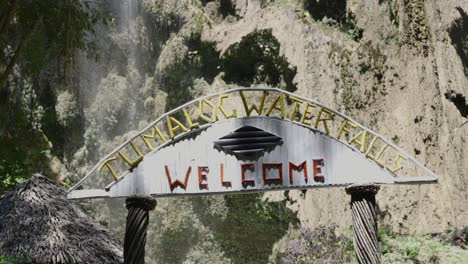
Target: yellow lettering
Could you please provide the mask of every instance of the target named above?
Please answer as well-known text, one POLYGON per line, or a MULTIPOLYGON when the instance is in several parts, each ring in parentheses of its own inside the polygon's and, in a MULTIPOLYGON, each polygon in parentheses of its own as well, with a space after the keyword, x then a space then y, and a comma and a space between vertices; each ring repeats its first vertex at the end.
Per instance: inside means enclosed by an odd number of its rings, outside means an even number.
POLYGON ((329 134, 329 129, 327 123, 327 121, 333 120, 333 114, 328 110, 322 107, 319 112, 316 119, 314 126, 314 128, 316 128, 317 129, 320 122, 323 122, 324 127, 327 134, 329 134), (329 116, 322 118, 322 114, 325 113, 329 116))
POLYGON ((399 159, 407 160, 407 158, 402 155, 403 154, 397 153, 396 157, 395 155, 394 163, 395 167, 393 169, 387 168, 393 173, 394 173, 399 170, 402 169, 402 166, 399 161, 401 160, 399 159))
POLYGON ((158 127, 157 128, 155 124, 152 128, 152 132, 151 135, 143 134, 141 134, 141 137, 147 147, 151 150, 153 150, 153 146, 151 144, 148 140, 148 139, 153 138, 155 138, 156 134, 158 135, 162 142, 166 142, 167 141, 166 139, 158 127))
POLYGON ((185 133, 187 130, 187 129, 181 122, 174 118, 170 116, 166 116, 167 127, 170 138, 173 139, 175 135, 174 132, 179 129, 183 130, 185 133), (173 123, 177 124, 175 125, 177 126, 173 126, 173 123))
POLYGON ((372 157, 368 154, 370 154, 372 150, 375 143, 375 141, 379 138, 376 136, 375 135, 371 142, 365 154, 368 157, 372 157))
POLYGON ((224 94, 226 95, 221 95, 218 100, 218 108, 227 120, 229 118, 237 117, 237 112, 234 108, 232 111, 231 115, 228 115, 222 105, 225 98, 228 98, 228 95, 224 94))
POLYGON ((284 118, 285 115, 284 110, 284 94, 282 93, 278 94, 278 95, 273 103, 268 110, 266 114, 266 116, 269 116, 274 108, 279 111, 280 111, 281 117, 282 118, 284 118), (279 108, 277 105, 279 102, 279 108))
POLYGON ((127 155, 122 152, 124 151, 120 150, 118 153, 121 158, 133 168, 137 166, 143 159, 143 155, 136 145, 132 142, 130 142, 130 144, 133 149, 138 156, 137 157, 135 160, 131 161, 127 155))
POLYGON ((356 125, 350 121, 346 119, 345 119, 340 126, 337 137, 337 139, 340 139, 342 135, 343 131, 350 133, 350 131, 348 127, 348 125, 353 128, 357 127, 357 125, 356 125))
POLYGON ((250 116, 254 109, 260 116, 262 114, 265 100, 268 92, 264 91, 261 100, 260 105, 258 108, 256 104, 252 104, 252 106, 250 107, 248 107, 246 98, 245 97, 242 91, 239 91, 247 116, 250 116))
POLYGON ((199 123, 192 123, 192 121, 188 112, 184 107, 182 110, 182 111, 185 118, 190 129, 197 128, 199 128, 199 123))
POLYGON ((301 118, 300 122, 303 124, 311 126, 311 122, 307 121, 313 119, 311 118, 313 117, 308 115, 312 113, 309 110, 310 107, 316 107, 316 105, 308 102, 309 103, 307 103, 301 118))
POLYGON ((380 161, 382 157, 385 150, 387 149, 388 145, 389 144, 386 144, 381 148, 377 154, 377 156, 373 156, 372 157, 371 152, 374 146, 375 142, 378 138, 376 135, 372 140, 365 154, 366 156, 367 157, 373 160, 377 163, 383 167, 384 167, 383 163, 380 161))
POLYGON ((295 120, 295 116, 299 106, 299 104, 303 103, 303 100, 290 96, 289 99, 293 101, 293 103, 290 115, 290 120, 294 121, 295 120))
POLYGON ((355 143, 356 144, 359 146, 360 151, 364 153, 365 150, 366 140, 367 131, 363 130, 360 132, 349 141, 349 144, 355 143))
POLYGON ((110 162, 116 160, 116 157, 111 157, 103 162, 99 168, 98 171, 101 172, 104 167, 107 167, 109 170, 111 174, 115 181, 116 180, 117 180, 116 172, 110 164, 110 162))
POLYGON ((210 102, 204 99, 203 99, 199 102, 199 106, 200 118, 208 122, 215 122, 217 118, 217 115, 215 106, 210 102), (211 118, 207 117, 204 113, 204 106, 205 104, 209 105, 212 109, 213 110, 211 118))

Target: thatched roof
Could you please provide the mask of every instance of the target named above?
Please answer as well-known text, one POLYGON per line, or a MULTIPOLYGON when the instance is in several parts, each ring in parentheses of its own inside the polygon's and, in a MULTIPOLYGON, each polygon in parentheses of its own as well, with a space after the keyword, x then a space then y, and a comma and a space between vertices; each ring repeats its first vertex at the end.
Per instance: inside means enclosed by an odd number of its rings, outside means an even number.
POLYGON ((0 255, 20 258, 24 257, 29 258, 28 262, 35 263, 123 263, 121 246, 116 240, 112 239, 104 228, 94 222, 74 203, 66 199, 66 191, 56 185, 46 177, 36 174, 29 180, 19 185, 12 191, 5 193, 0 199, 0 255))

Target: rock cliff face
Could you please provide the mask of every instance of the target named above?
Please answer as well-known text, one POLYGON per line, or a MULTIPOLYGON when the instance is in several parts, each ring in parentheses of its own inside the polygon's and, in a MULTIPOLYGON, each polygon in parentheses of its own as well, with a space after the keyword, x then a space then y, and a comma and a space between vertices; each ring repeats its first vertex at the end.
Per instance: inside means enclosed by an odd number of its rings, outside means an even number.
MULTIPOLYGON (((100 156, 96 153, 104 154, 161 114, 193 98, 232 87, 257 85, 278 87, 319 101, 348 115, 402 147, 441 177, 438 185, 383 186, 377 197, 381 224, 398 232, 417 233, 441 232, 451 227, 468 226, 468 1, 452 0, 376 0, 372 1, 342 0, 259 0, 179 1, 145 0, 138 4, 128 0, 124 6, 112 7, 117 15, 113 29, 103 32, 99 45, 103 52, 102 60, 96 63, 83 57, 79 73, 81 92, 78 98, 84 108, 85 133, 82 147, 70 159, 68 172, 80 175, 100 156)), ((349 198, 342 189, 315 189, 306 191, 274 192, 263 195, 170 199, 161 199, 152 218, 152 229, 149 235, 149 262, 177 263, 182 262, 241 262, 242 257, 252 255, 252 263, 265 262, 282 237, 287 236, 297 224, 313 227, 336 222, 343 231, 351 225, 349 198)), ((98 204, 112 217, 97 215, 121 236, 125 212, 122 200, 98 204)), ((58 114, 64 121, 76 104, 68 94, 58 97, 58 114)))

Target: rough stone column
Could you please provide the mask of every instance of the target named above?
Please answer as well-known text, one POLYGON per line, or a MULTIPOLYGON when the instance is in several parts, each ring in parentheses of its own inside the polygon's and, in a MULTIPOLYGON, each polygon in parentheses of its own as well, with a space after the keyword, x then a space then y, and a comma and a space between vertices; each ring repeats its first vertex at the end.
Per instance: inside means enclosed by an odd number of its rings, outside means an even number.
POLYGON ((147 232, 147 228, 149 220, 149 211, 154 209, 156 205, 156 201, 152 196, 134 195, 136 196, 131 196, 126 199, 126 206, 128 210, 128 213, 126 221, 126 226, 124 246, 124 264, 144 264, 145 248, 147 232))
POLYGON ((353 236, 354 250, 359 263, 370 264, 381 263, 380 246, 377 237, 377 222, 375 206, 376 204, 375 196, 380 188, 378 185, 369 184, 363 185, 356 185, 354 184, 346 187, 346 192, 351 195, 351 203, 353 227, 353 236))

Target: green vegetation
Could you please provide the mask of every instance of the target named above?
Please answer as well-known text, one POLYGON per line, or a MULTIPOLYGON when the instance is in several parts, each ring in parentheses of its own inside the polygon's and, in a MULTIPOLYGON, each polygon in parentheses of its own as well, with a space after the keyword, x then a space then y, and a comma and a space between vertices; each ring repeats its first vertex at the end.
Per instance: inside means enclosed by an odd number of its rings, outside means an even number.
POLYGON ((387 228, 379 228, 379 237, 382 255, 382 263, 417 263, 458 264, 468 259, 468 250, 465 245, 461 247, 452 245, 446 241, 426 235, 419 236, 417 235, 400 235, 392 232, 387 228))
POLYGON ((282 88, 289 91, 295 91, 297 88, 293 80, 296 74, 296 67, 291 67, 285 57, 280 54, 280 45, 277 39, 273 35, 270 29, 255 31, 243 37, 240 42, 234 44, 229 47, 221 58, 214 42, 203 41, 199 33, 194 33, 183 39, 183 44, 188 50, 186 54, 178 55, 163 71, 158 74, 158 79, 163 85, 164 89, 168 94, 168 101, 166 105, 166 111, 193 98, 194 80, 198 78, 203 78, 208 84, 212 83, 214 79, 220 72, 224 72, 223 80, 227 83, 233 83, 244 86, 250 86, 253 84, 265 84, 282 88))
POLYGON ((405 0, 403 1, 405 21, 404 34, 405 34, 403 43, 415 49, 419 53, 424 56, 427 56, 431 50, 430 39, 430 34, 429 27, 427 22, 427 18, 424 0, 405 0))
POLYGON ((358 42, 358 41, 362 39, 363 31, 363 29, 359 28, 356 24, 357 22, 354 13, 350 12, 347 13, 346 20, 340 25, 340 29, 349 35, 353 40, 358 42))
POLYGON ((220 245, 225 255, 235 263, 266 263, 272 251, 273 244, 283 237, 286 233, 290 225, 295 226, 298 224, 298 220, 294 212, 286 207, 286 201, 276 202, 262 201, 262 194, 245 194, 241 195, 229 195, 224 197, 228 212, 222 220, 209 214, 205 209, 209 206, 204 199, 200 199, 194 203, 194 208, 203 224, 213 230, 214 235, 216 240, 220 245))
POLYGON ((170 229, 164 232, 161 237, 162 244, 163 250, 160 250, 157 256, 158 260, 162 263, 183 263, 186 258, 188 253, 192 247, 195 241, 199 240, 198 239, 197 235, 200 235, 196 231, 192 226, 185 226, 182 228, 174 229, 170 229))
POLYGON ((222 58, 222 68, 225 73, 224 80, 228 83, 235 83, 245 86, 249 86, 253 84, 266 84, 279 87, 291 92, 297 90, 296 85, 293 81, 297 71, 296 67, 291 67, 285 56, 280 54, 280 45, 278 41, 273 35, 271 29, 260 30, 255 31, 243 37, 240 42, 232 45, 228 48, 222 58))
POLYGON ((49 63, 58 58, 62 58, 66 65, 72 60, 74 51, 78 49, 90 52, 95 48, 88 35, 94 33, 94 25, 99 21, 107 24, 106 16, 90 1, 69 0, 63 1, 46 0, 40 1, 14 0, 7 0, 0 3, 0 9, 2 13, 0 24, 0 50, 11 50, 5 54, 1 54, 2 60, 7 62, 0 76, 0 85, 3 89, 4 84, 16 63, 21 61, 30 73, 37 74, 49 63))
POLYGON ((203 76, 208 83, 212 83, 214 78, 219 72, 219 59, 220 53, 216 50, 214 42, 202 41, 200 34, 194 33, 190 37, 185 39, 185 43, 189 50, 189 56, 190 62, 199 70, 199 75, 203 76))
POLYGON ((35 106, 36 100, 34 96, 24 96, 24 94, 19 94, 17 100, 11 101, 0 101, 0 193, 14 186, 34 171, 43 171, 46 159, 50 149, 43 135, 40 131, 40 120, 42 115, 35 106), (33 106, 32 109, 26 106, 33 106))
POLYGON ((356 17, 354 13, 347 9, 345 0, 330 0, 326 1, 310 0, 304 0, 303 4, 304 8, 310 15, 314 20, 319 21, 323 21, 327 24, 339 27, 338 28, 342 31, 350 36, 354 41, 358 41, 362 38, 363 30, 357 26, 357 22, 356 17))
MULTIPOLYGON (((218 0, 219 2, 219 11, 220 13, 223 17, 224 18, 230 15, 236 17, 235 2, 234 4, 232 0, 218 0)), ((203 6, 205 6, 208 2, 212 2, 215 0, 202 0, 200 1, 203 6)))
POLYGON ((315 20, 321 20, 325 18, 331 19, 335 21, 340 24, 346 22, 346 0, 330 0, 326 1, 312 0, 304 0, 304 7, 311 15, 315 20))
POLYGON ((352 240, 343 235, 335 235, 335 226, 320 226, 315 229, 303 228, 299 228, 299 237, 293 240, 288 243, 286 251, 280 255, 281 259, 276 260, 278 263, 291 264, 322 263, 335 263, 337 264, 355 262, 352 240))
MULTIPOLYGON (((42 172, 47 173, 48 163, 52 154, 60 154, 63 150, 65 138, 69 135, 57 121, 57 115, 55 110, 57 86, 53 88, 51 82, 56 86, 58 82, 65 84, 68 69, 72 62, 76 51, 81 50, 97 58, 97 54, 92 38, 95 26, 99 23, 107 24, 109 18, 103 7, 91 1, 69 0, 60 1, 50 0, 39 1, 17 0, 7 0, 0 2, 0 126, 0 192, 10 188, 22 180, 33 172, 42 172), (58 80, 44 77, 48 74, 53 74, 58 80), (53 153, 50 140, 57 144, 53 153)), ((79 131, 72 125, 71 130, 79 131)))
POLYGON ((166 108, 167 111, 193 99, 194 93, 201 87, 196 87, 195 79, 202 79, 208 83, 212 83, 215 77, 219 72, 219 53, 215 48, 215 43, 201 40, 201 36, 197 32, 187 37, 183 38, 180 42, 175 45, 178 53, 175 57, 164 69, 157 73, 158 80, 162 85, 162 89, 168 93, 166 108))
POLYGON ((9 257, 7 256, 0 256, 0 264, 25 264, 30 262, 25 258, 9 257))
MULTIPOLYGON (((459 264, 468 259, 468 249, 466 246, 467 229, 463 229, 460 240, 463 245, 455 246, 442 239, 428 235, 402 235, 391 232, 389 228, 385 227, 380 227, 378 233, 382 257, 382 263, 386 264, 397 263, 420 264, 418 263, 451 264, 459 264)), ((305 263, 357 263, 354 253, 351 230, 344 235, 335 235, 335 226, 321 226, 314 229, 304 228, 297 229, 297 235, 287 243, 286 249, 278 254, 274 263, 292 263, 296 264, 305 263)))

